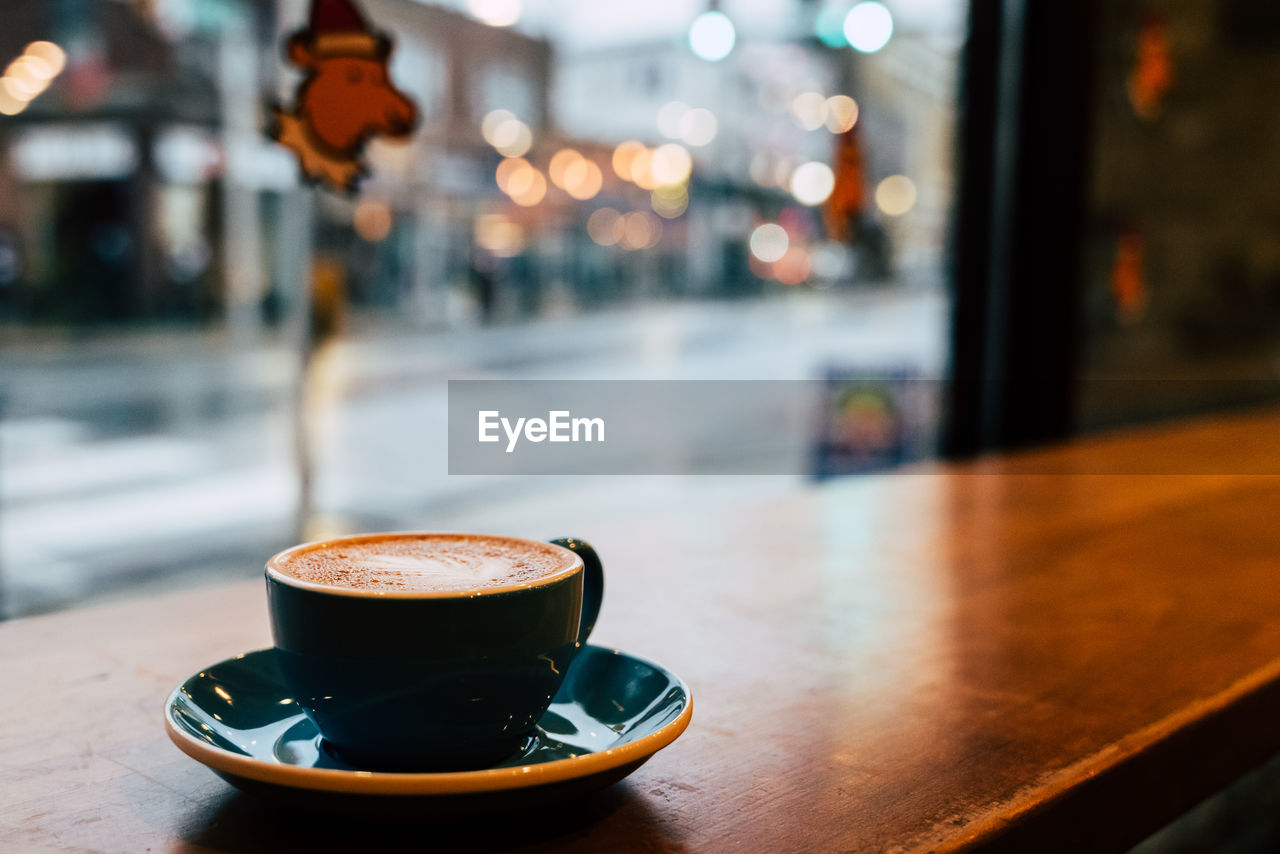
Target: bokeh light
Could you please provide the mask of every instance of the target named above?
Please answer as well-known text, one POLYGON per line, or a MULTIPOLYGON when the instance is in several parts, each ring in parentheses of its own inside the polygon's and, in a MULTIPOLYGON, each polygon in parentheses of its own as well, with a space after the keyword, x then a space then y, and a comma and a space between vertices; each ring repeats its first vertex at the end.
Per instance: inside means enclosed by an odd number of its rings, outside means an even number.
POLYGON ((54 70, 47 61, 39 57, 28 54, 24 54, 13 62, 10 66, 9 73, 15 73, 33 80, 50 81, 55 75, 54 70))
POLYGON ((693 52, 702 59, 715 62, 724 59, 733 49, 736 39, 736 33, 732 21, 723 13, 716 11, 708 11, 698 16, 694 21, 689 32, 689 43, 693 52))
POLYGON ((820 92, 805 92, 795 96, 792 100, 790 107, 793 118, 798 125, 806 130, 815 130, 822 127, 827 117, 827 100, 820 92))
POLYGON ((670 220, 679 217, 687 210, 689 201, 688 188, 685 183, 662 185, 651 192, 651 206, 656 214, 670 220))
POLYGON ((26 57, 20 56, 9 64, 4 72, 3 79, 6 89, 14 96, 28 101, 41 91, 47 83, 47 78, 29 74, 24 61, 26 57))
POLYGON ((495 135, 497 128, 506 122, 517 117, 507 109, 495 109, 484 116, 481 123, 481 131, 483 139, 491 146, 495 145, 495 135))
POLYGON ((508 158, 500 163, 495 176, 500 189, 519 205, 530 206, 538 204, 546 194, 547 184, 545 177, 524 158, 508 158))
POLYGON ((519 19, 522 9, 522 0, 468 0, 468 8, 472 15, 486 24, 496 27, 506 27, 515 24, 519 19))
POLYGON ((878 208, 885 214, 891 216, 898 216, 909 212, 915 205, 917 198, 917 191, 913 182, 904 175, 894 175, 886 178, 880 182, 875 191, 875 200, 878 208))
POLYGON ((50 78, 42 73, 49 67, 41 60, 24 55, 13 61, 5 71, 5 79, 25 90, 25 100, 30 100, 39 95, 49 84, 50 78))
POLYGON ((846 132, 856 124, 859 113, 858 103, 851 97, 842 94, 829 97, 826 102, 826 127, 831 133, 838 134, 846 132))
POLYGON ((499 257, 513 257, 523 251, 525 244, 524 228, 501 214, 486 214, 478 217, 475 223, 474 236, 476 245, 499 257))
POLYGON ((665 104, 659 110, 657 116, 657 124, 659 132, 664 136, 670 139, 681 139, 681 124, 685 116, 690 110, 689 104, 679 101, 673 101, 665 104))
POLYGON ((531 167, 528 176, 528 185, 520 187, 519 192, 514 192, 509 195, 516 204, 526 207, 531 207, 540 203, 547 193, 547 181, 540 171, 531 167))
POLYGON ((495 178, 500 189, 508 195, 516 195, 525 192, 531 187, 534 180, 532 176, 533 168, 529 162, 523 158, 506 158, 497 167, 495 178))
POLYGON ((773 266, 773 273, 775 278, 784 285, 794 286, 803 283, 809 276, 811 268, 810 253, 801 246, 790 246, 785 253, 773 266))
POLYGON ((50 78, 57 76, 65 67, 66 54, 57 44, 46 41, 37 41, 29 44, 24 51, 25 55, 35 57, 43 61, 50 70, 50 78))
POLYGON ((513 198, 527 194, 532 190, 536 182, 537 171, 531 166, 527 166, 514 172, 508 181, 506 187, 507 194, 513 198))
POLYGON ((0 114, 11 116, 16 115, 21 112, 26 108, 28 102, 12 97, 3 85, 0 85, 0 114))
POLYGON ((53 80, 65 68, 65 54, 60 47, 48 41, 37 41, 27 45, 23 54, 10 62, 0 80, 0 114, 12 116, 22 112, 30 102, 44 92, 53 80))
POLYGON ((801 204, 813 206, 824 202, 833 192, 835 181, 834 174, 829 166, 817 161, 811 161, 798 166, 791 176, 789 187, 793 195, 801 204))
POLYGON ((563 187, 569 195, 578 200, 589 200, 599 193, 603 185, 603 174, 597 163, 589 159, 580 157, 575 161, 570 163, 564 171, 563 180, 563 187))
POLYGON ((648 190, 653 190, 661 183, 654 174, 652 169, 654 150, 643 148, 635 154, 631 162, 630 178, 638 187, 648 190))
POLYGON ((691 174, 692 162, 690 154, 683 146, 673 143, 669 143, 661 146, 653 152, 649 168, 655 181, 660 185, 667 185, 681 183, 687 180, 691 174))
POLYGON ((528 126, 518 119, 513 118, 504 120, 493 129, 491 144, 500 153, 508 157, 520 157, 527 153, 531 147, 533 141, 532 134, 528 126))
POLYGON ((625 214, 621 219, 621 234, 620 245, 626 249, 637 250, 651 248, 657 245, 661 238, 662 232, 662 223, 654 214, 642 211, 636 211, 625 214))
POLYGON ((0 79, 0 85, 8 96, 25 104, 40 92, 30 82, 18 77, 6 75, 0 79))
POLYGON ((353 226, 358 235, 367 242, 379 242, 385 239, 390 233, 393 222, 392 213, 388 205, 380 201, 365 199, 357 203, 353 213, 353 226))
POLYGON ((613 153, 611 161, 612 168, 617 176, 628 181, 632 180, 632 167, 637 155, 648 150, 641 142, 629 140, 618 144, 613 153))
POLYGON ((843 32, 850 45, 860 52, 873 53, 883 48, 891 38, 893 31, 893 18, 888 8, 875 0, 864 0, 853 7, 844 19, 843 32))
POLYGON ((552 183, 563 190, 566 186, 565 179, 566 171, 575 164, 580 162, 584 159, 579 152, 573 149, 567 148, 558 151, 552 156, 548 168, 548 175, 552 183))
POLYGON ((775 223, 766 223, 755 228, 749 237, 749 243, 751 254, 764 263, 771 263, 779 260, 786 254, 790 242, 787 232, 779 225, 775 223))
POLYGON ((612 246, 618 243, 622 236, 621 215, 615 209, 608 207, 602 207, 593 212, 588 219, 587 225, 588 233, 592 240, 600 246, 612 246))
POLYGON ((689 110, 682 116, 679 127, 679 138, 688 145, 696 147, 704 146, 713 141, 718 131, 718 122, 715 115, 711 110, 704 108, 695 108, 689 110))

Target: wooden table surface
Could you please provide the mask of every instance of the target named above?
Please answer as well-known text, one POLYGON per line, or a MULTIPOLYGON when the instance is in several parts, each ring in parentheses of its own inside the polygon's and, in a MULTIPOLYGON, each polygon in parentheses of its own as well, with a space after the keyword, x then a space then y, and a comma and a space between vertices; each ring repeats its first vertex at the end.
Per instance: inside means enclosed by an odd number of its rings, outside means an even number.
POLYGON ((1269 412, 1163 428, 985 463, 840 482, 745 507, 662 512, 588 532, 607 564, 608 589, 595 640, 660 661, 687 680, 695 696, 694 722, 685 735, 624 782, 557 815, 465 827, 369 828, 280 813, 234 790, 172 746, 161 729, 162 702, 177 682, 208 663, 269 643, 261 584, 240 583, 0 624, 0 851, 313 851, 440 847, 479 850, 774 852, 797 851, 1122 850, 1220 786, 1280 750, 1280 477, 1246 471, 1280 472, 1280 413, 1269 412), (1150 468, 1203 474, 1089 474, 1150 468))

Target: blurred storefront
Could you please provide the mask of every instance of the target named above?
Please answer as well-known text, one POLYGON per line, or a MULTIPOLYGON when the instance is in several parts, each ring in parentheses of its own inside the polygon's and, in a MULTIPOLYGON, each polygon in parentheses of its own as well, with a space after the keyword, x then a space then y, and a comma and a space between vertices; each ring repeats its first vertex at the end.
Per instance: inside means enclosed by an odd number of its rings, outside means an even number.
MULTIPOLYGON (((544 303, 594 305, 647 296, 760 294, 776 287, 883 279, 898 269, 936 283, 945 231, 956 34, 906 33, 873 55, 825 46, 815 35, 814 9, 799 3, 784 20, 789 31, 742 44, 721 64, 708 63, 681 40, 655 39, 616 48, 569 45, 558 55, 552 43, 454 11, 401 0, 366 3, 368 16, 397 37, 391 72, 422 109, 422 128, 408 144, 373 144, 373 175, 358 203, 323 195, 314 207, 302 201, 288 154, 262 138, 266 104, 286 98, 297 75, 281 61, 279 41, 305 18, 305 3, 259 4, 204 0, 129 3, 67 0, 19 3, 7 12, 5 55, 19 61, 33 40, 58 45, 66 64, 28 104, 6 94, 1 215, 10 260, 2 310, 9 321, 84 324, 142 321, 227 322, 246 327, 278 320, 299 273, 280 244, 280 220, 314 216, 313 236, 342 270, 342 292, 350 304, 388 307, 437 326, 484 315, 528 316, 544 303), (832 162, 839 137, 856 123, 865 172, 854 177, 866 226, 853 248, 827 238, 820 203, 800 204, 791 191, 821 195, 832 173, 799 167, 832 162), (781 218, 797 233, 796 250, 776 272, 768 261, 749 265, 748 227, 781 218), (534 167, 534 188, 512 198, 493 180, 504 151, 534 167), (587 164, 572 187, 550 169, 553 156, 565 149, 587 164), (494 148, 484 136, 484 119, 516 121, 515 137, 494 148), (661 152, 656 175, 627 159, 625 142, 661 152), (888 197, 891 215, 876 217, 874 205, 888 197), (898 192, 878 182, 899 174, 898 192)), ((24 84, 21 60, 10 75, 17 92, 24 84)))

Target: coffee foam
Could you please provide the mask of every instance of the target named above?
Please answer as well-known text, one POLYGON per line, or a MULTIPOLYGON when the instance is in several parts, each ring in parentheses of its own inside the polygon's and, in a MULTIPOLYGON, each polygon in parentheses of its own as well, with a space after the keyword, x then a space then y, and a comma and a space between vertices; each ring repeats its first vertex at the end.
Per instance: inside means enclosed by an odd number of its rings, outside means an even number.
POLYGON ((382 592, 428 593, 481 590, 531 582, 570 569, 576 562, 573 555, 550 544, 468 535, 401 536, 337 541, 296 551, 274 558, 270 566, 280 574, 308 584, 343 589, 382 592))

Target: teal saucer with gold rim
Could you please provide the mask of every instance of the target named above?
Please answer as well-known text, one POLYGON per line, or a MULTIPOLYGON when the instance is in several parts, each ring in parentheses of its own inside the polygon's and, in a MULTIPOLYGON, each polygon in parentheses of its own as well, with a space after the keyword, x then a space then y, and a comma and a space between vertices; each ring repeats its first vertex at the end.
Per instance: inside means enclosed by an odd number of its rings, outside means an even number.
POLYGON ((166 732, 177 747, 241 790, 297 807, 340 813, 348 817, 420 819, 465 817, 494 810, 534 809, 586 794, 624 778, 683 732, 692 718, 692 700, 688 688, 677 676, 656 665, 618 651, 587 645, 580 651, 553 702, 519 752, 497 765, 481 769, 435 773, 379 772, 352 766, 333 753, 287 691, 272 648, 249 653, 213 665, 186 680, 169 696, 165 711, 166 732))

